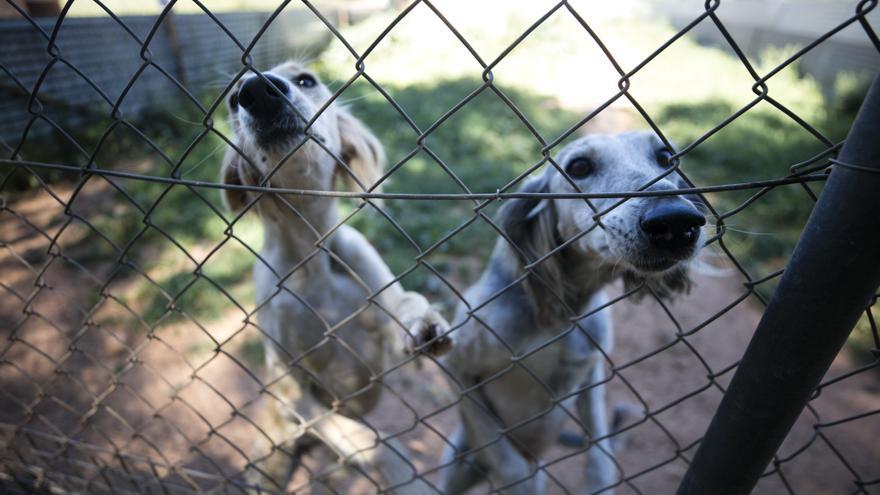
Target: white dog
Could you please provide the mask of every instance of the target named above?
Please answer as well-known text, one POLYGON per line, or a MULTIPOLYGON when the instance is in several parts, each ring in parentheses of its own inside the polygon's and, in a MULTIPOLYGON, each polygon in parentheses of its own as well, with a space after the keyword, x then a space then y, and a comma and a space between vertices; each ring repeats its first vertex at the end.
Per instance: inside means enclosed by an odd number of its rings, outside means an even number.
MULTIPOLYGON (((453 321, 454 348, 442 361, 466 395, 460 403, 461 422, 444 457, 447 467, 444 494, 459 494, 486 477, 501 493, 543 493, 541 470, 535 471, 541 454, 560 437, 562 423, 572 406, 591 443, 587 452, 586 493, 611 493, 616 478, 604 398, 605 364, 603 355, 612 352, 612 328, 603 287, 620 275, 630 285, 644 283, 663 296, 688 286, 687 265, 702 247, 704 218, 693 199, 674 195, 630 199, 600 217, 583 199, 509 199, 498 215, 503 235, 497 242, 487 268, 476 284, 468 289, 453 321)), ((658 138, 648 131, 616 135, 596 135, 580 139, 566 146, 555 159, 566 175, 550 166, 521 188, 527 193, 563 193, 586 192, 622 192, 635 190, 668 169, 670 155, 658 138)), ((681 182, 674 173, 650 186, 650 191, 675 190, 681 182)), ((600 213, 620 199, 590 200, 600 213)))
MULTIPOLYGON (((418 348, 438 355, 449 348, 449 341, 441 335, 449 326, 421 295, 403 290, 377 252, 361 234, 345 224, 331 233, 337 222, 337 202, 335 198, 226 189, 225 200, 232 210, 252 208, 263 222, 264 242, 254 269, 258 328, 263 332, 270 380, 266 388, 270 421, 265 427, 278 438, 260 438, 247 474, 249 482, 268 490, 283 491, 305 447, 320 444, 330 448, 341 460, 365 473, 376 468, 383 479, 376 485, 401 493, 436 493, 415 473, 404 448, 358 420, 378 403, 382 386, 372 379, 386 367, 387 356, 418 348)), ((259 75, 246 75, 231 91, 228 102, 236 149, 228 149, 222 174, 225 184, 331 191, 336 177, 364 188, 373 185, 381 174, 383 151, 381 145, 362 123, 335 103, 318 113, 332 95, 315 75, 291 61, 259 75)))

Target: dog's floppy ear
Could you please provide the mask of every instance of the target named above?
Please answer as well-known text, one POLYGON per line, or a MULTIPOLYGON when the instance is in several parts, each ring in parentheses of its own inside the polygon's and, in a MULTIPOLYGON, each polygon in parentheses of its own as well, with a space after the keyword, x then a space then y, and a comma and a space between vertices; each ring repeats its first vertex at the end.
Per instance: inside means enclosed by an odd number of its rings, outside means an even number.
MULTIPOLYGON (((245 168, 247 164, 240 154, 234 149, 230 147, 226 151, 221 172, 221 179, 223 184, 230 185, 244 185, 247 183, 246 178, 245 168)), ((223 189, 221 195, 225 206, 230 210, 236 212, 240 211, 249 201, 248 192, 240 189, 223 189)))
MULTIPOLYGON (((380 142, 362 122, 353 116, 345 109, 340 109, 338 116, 338 122, 341 141, 341 157, 350 170, 346 170, 339 165, 337 172, 350 190, 359 192, 376 184, 381 176, 385 158, 384 150, 380 142), (357 181, 352 175, 356 175, 357 181)), ((377 188, 374 192, 378 192, 381 188, 377 188)))
MULTIPOLYGON (((529 263, 549 250, 555 238, 555 214, 549 200, 544 198, 528 197, 513 199, 504 204, 499 213, 500 226, 510 240, 526 257, 525 263, 529 263)), ((525 183, 519 192, 532 193, 548 192, 548 180, 545 174, 525 183)))
MULTIPOLYGON (((543 198, 519 198, 508 201, 499 212, 500 226, 511 243, 521 265, 529 264, 542 257, 558 246, 557 215, 551 199, 543 198)), ((562 275, 563 266, 561 253, 557 253, 533 267, 525 286, 534 302, 538 321, 547 321, 558 316, 556 312, 564 312, 564 306, 558 301, 559 297, 565 298, 571 291, 563 285, 565 279, 562 275)), ((546 173, 524 184, 520 191, 532 193, 549 192, 549 174, 546 173)))

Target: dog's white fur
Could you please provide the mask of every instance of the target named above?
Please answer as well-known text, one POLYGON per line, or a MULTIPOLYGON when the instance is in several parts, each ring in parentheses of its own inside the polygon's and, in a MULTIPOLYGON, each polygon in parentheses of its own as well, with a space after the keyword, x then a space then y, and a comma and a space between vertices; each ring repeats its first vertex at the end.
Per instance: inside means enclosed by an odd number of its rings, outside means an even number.
MULTIPOLYGON (((509 199, 498 215, 503 235, 496 244, 489 265, 476 284, 468 289, 453 321, 454 348, 442 361, 457 385, 468 392, 460 404, 461 422, 443 458, 447 466, 444 493, 461 493, 487 476, 494 489, 507 493, 542 493, 542 470, 535 471, 542 453, 560 437, 562 423, 572 406, 589 438, 601 439, 588 448, 585 494, 614 486, 615 470, 604 396, 605 354, 611 353, 613 337, 609 309, 588 314, 609 302, 602 287, 622 275, 629 285, 643 283, 662 296, 687 287, 687 266, 704 242, 700 231, 691 247, 673 255, 652 253, 649 242, 639 227, 643 212, 662 202, 694 202, 680 196, 630 199, 596 220, 594 211, 581 199, 509 199), (589 232, 552 256, 530 267, 526 280, 516 283, 532 263, 583 232, 589 232)), ((595 135, 580 139, 563 148, 555 162, 564 169, 576 159, 590 159, 594 169, 587 177, 572 179, 582 192, 619 192, 635 190, 665 171, 656 154, 664 146, 651 132, 639 132, 616 135, 595 135)), ((542 174, 526 183, 522 190, 528 192, 568 193, 577 192, 570 179, 549 165, 542 174)), ((674 173, 652 185, 649 190, 672 190, 682 183, 674 173)), ((599 212, 613 205, 618 199, 590 200, 599 212)))
MULTIPOLYGON (((382 388, 370 379, 385 368, 389 357, 426 344, 426 350, 439 355, 448 348, 448 339, 435 338, 449 326, 419 293, 405 292, 371 244, 357 230, 344 225, 319 242, 337 223, 337 200, 327 197, 268 194, 226 189, 225 202, 235 212, 251 205, 260 214, 265 239, 254 269, 257 305, 257 325, 263 331, 270 380, 278 379, 267 388, 268 420, 263 427, 277 438, 260 437, 247 476, 249 482, 270 490, 283 491, 305 445, 324 444, 346 463, 379 470, 386 488, 394 486, 397 493, 435 493, 415 473, 404 449, 397 441, 380 439, 376 431, 357 420, 376 406, 382 388)), ((379 142, 362 123, 337 104, 330 105, 315 119, 316 112, 332 96, 325 86, 298 63, 288 62, 262 74, 283 79, 288 87, 277 119, 267 122, 255 118, 236 102, 243 83, 259 75, 248 75, 236 84, 230 95, 230 119, 235 133, 234 146, 227 151, 222 176, 226 184, 262 185, 293 189, 332 190, 335 178, 369 187, 380 177, 384 152, 379 142), (307 120, 314 120, 308 133, 300 132, 307 120), (302 83, 303 78, 312 78, 313 85, 302 83), (271 133, 271 140, 260 138, 271 133)))

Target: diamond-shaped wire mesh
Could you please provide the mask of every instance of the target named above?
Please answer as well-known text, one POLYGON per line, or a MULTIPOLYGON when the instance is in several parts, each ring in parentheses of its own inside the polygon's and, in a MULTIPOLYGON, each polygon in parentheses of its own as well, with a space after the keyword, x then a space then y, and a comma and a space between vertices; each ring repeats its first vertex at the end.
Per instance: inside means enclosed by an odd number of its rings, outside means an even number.
MULTIPOLYGON (((541 479, 548 492, 673 493, 721 397, 790 251, 763 253, 737 224, 745 213, 781 215, 784 223, 803 225, 844 138, 803 111, 797 96, 773 85, 840 32, 854 33, 880 54, 871 16, 877 1, 852 2, 850 14, 769 64, 758 62, 724 23, 726 1, 693 5, 685 26, 657 45, 638 42, 642 33, 603 23, 594 2, 533 3, 527 13, 478 19, 487 26, 508 24, 508 29, 475 33, 462 17, 471 11, 428 0, 396 3, 373 28, 349 34, 368 11, 334 2, 280 2, 267 12, 215 13, 209 3, 167 1, 158 16, 122 16, 101 2, 67 1, 56 18, 36 18, 21 1, 6 0, 0 56, 4 155, 0 161, 0 332, 0 489, 13 493, 442 492, 444 473, 463 459, 481 476, 517 459, 496 458, 500 466, 469 461, 510 441, 513 431, 551 418, 564 433, 537 453, 521 445, 513 451, 531 462, 527 477, 503 485, 491 480, 476 489, 495 493, 541 479), (282 158, 257 179, 235 185, 218 180, 221 150, 252 162, 226 121, 227 103, 247 77, 273 84, 267 70, 289 58, 312 58, 331 89, 329 97, 306 122, 304 140, 284 155, 287 159, 308 145, 331 158, 343 178, 359 179, 355 163, 315 130, 320 117, 346 105, 382 138, 390 162, 374 185, 361 183, 351 192, 289 186, 282 158), (687 194, 706 207, 708 260, 690 293, 670 301, 651 283, 609 283, 610 301, 597 308, 571 307, 553 280, 542 280, 539 267, 602 226, 602 221, 634 199, 687 194), (497 206, 519 199, 576 201, 596 222, 576 232, 556 233, 556 246, 533 257, 510 283, 473 306, 463 294, 483 270, 495 237, 522 253, 496 215, 497 206), (620 191, 581 192, 559 159, 559 150, 585 132, 648 126, 673 153, 669 169, 620 191), (737 86, 739 105, 657 109, 652 91, 674 92, 683 46, 696 29, 711 30, 737 65, 736 81, 700 81, 694 87, 737 86), (560 396, 533 367, 543 352, 604 308, 617 327, 615 349, 594 340, 605 378, 583 380, 560 396), (481 309, 530 282, 561 303, 570 328, 526 351, 481 319, 481 309), (552 405, 536 415, 493 426, 488 443, 463 447, 454 437, 460 409, 484 403, 483 386, 517 372, 552 405), (743 176, 735 183, 709 169, 730 163, 728 156, 705 154, 732 129, 749 129, 762 118, 784 138, 809 143, 793 155, 775 154, 759 176, 743 176), (451 317, 459 304, 510 362, 468 384, 430 349, 466 324, 451 317), (389 304, 397 283, 424 292, 453 326, 409 352, 389 348, 418 337, 389 304), (608 388, 608 408, 622 403, 623 419, 603 439, 592 436, 571 402, 598 387, 608 388), (411 73, 423 60, 395 51, 395 36, 431 43, 443 36, 450 55, 431 69, 452 74, 444 85, 429 86, 411 73), (376 284, 333 242, 353 227, 361 231, 385 258, 394 276, 376 284), (348 314, 330 316, 314 290, 340 298, 328 282, 296 283, 314 264, 327 263, 361 295, 348 314), (278 300, 298 300, 306 315, 289 325, 317 326, 320 337, 289 353, 270 313, 278 300), (304 251, 289 267, 273 264, 274 238, 263 234, 260 219, 285 214, 304 251), (555 39, 560 29, 573 34, 604 72, 553 66, 561 46, 535 39, 555 39), (347 323, 386 318, 395 335, 372 335, 390 356, 376 361, 363 337, 346 337, 347 323), (518 191, 532 174, 553 168, 573 186, 573 194, 518 191), (615 476, 608 486, 590 485, 587 457, 609 458, 615 476), (313 364, 329 358, 352 363, 351 376, 326 377, 313 364), (671 144, 668 131, 695 114, 702 118, 679 148, 671 144), (523 92, 517 78, 547 79, 534 84, 560 93, 555 101, 523 92), (301 209, 315 203, 332 209, 329 221, 313 225, 301 209), (224 192, 245 197, 241 209, 231 213, 220 200, 224 192), (678 175, 681 189, 665 192, 654 185, 678 175), (602 93, 583 106, 581 84, 602 93), (667 87, 653 89, 651 71, 662 71, 667 87), (279 477, 267 472, 279 464, 292 471, 279 477), (488 148, 499 158, 490 163, 477 151, 488 148), (768 197, 787 207, 768 211, 768 197), (320 395, 321 410, 304 399, 320 395), (348 72, 331 72, 343 60, 348 72)), ((880 339, 871 306, 860 324, 865 352, 842 352, 757 486, 760 493, 879 493, 878 431, 880 339)), ((748 156, 749 141, 732 147, 748 156)))

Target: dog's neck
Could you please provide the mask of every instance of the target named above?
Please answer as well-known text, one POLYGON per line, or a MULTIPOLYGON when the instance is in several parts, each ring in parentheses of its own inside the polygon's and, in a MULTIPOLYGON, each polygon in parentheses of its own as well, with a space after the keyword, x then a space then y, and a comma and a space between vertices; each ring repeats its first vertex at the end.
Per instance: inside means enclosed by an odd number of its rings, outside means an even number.
MULTIPOLYGON (((280 195, 276 197, 265 197, 260 200, 260 209, 263 220, 264 238, 261 254, 271 266, 273 270, 282 277, 292 270, 296 269, 290 278, 311 283, 327 280, 331 275, 330 255, 316 246, 318 240, 336 226, 338 203, 337 198, 294 195, 280 195)), ((272 184, 278 187, 299 189, 328 190, 332 189, 332 176, 321 180, 312 176, 311 180, 303 179, 294 184, 272 184)), ((329 241, 325 240, 322 244, 329 247, 329 241)))
MULTIPOLYGON (((536 275, 530 274, 528 279, 519 285, 525 293, 540 330, 554 331, 559 328, 569 326, 571 317, 580 313, 593 296, 614 279, 614 275, 607 265, 597 258, 578 251, 573 247, 569 247, 553 255, 565 266, 560 274, 562 279, 540 281, 536 275)), ((496 246, 492 257, 493 269, 507 274, 510 283, 526 272, 514 251, 503 238, 496 246)))

